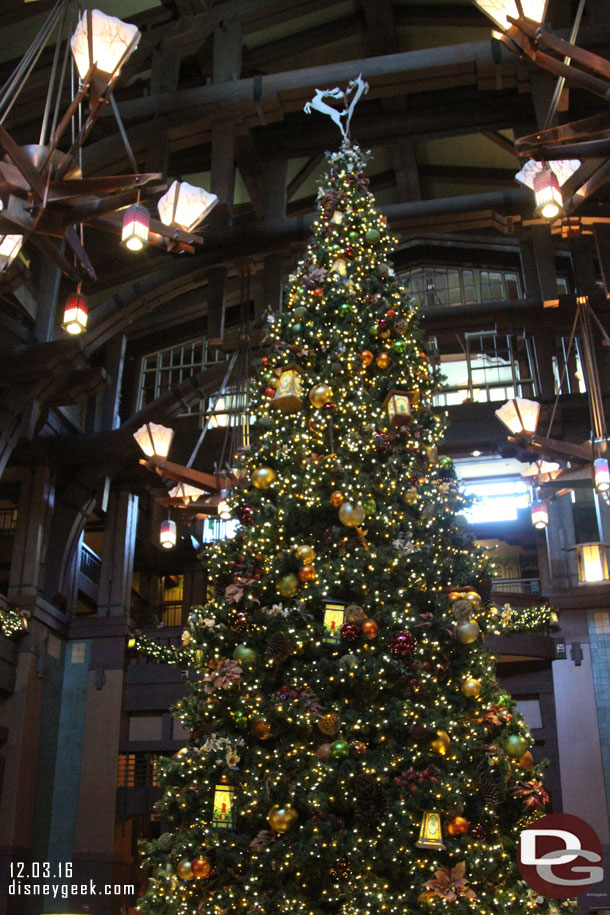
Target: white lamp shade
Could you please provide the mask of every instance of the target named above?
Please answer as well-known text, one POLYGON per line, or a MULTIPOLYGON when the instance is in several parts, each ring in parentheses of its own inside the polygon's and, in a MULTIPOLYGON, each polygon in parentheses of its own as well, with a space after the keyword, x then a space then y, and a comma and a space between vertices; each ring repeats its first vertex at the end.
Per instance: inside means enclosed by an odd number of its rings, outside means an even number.
POLYGON ((546 502, 537 500, 531 502, 531 518, 534 528, 541 530, 548 526, 548 507, 546 502))
POLYGON ((140 427, 133 435, 144 454, 150 457, 166 458, 174 435, 174 430, 159 424, 151 423, 147 423, 140 427))
POLYGON ((520 475, 525 478, 537 477, 547 473, 553 479, 558 476, 561 469, 560 465, 558 463, 542 460, 531 463, 520 475))
POLYGON ((610 491, 610 469, 608 461, 606 458, 599 458, 594 461, 594 478, 595 488, 598 493, 604 493, 610 491))
POLYGON ((533 435, 536 431, 540 409, 540 405, 534 401, 522 398, 517 398, 509 401, 496 411, 495 414, 502 423, 514 434, 524 433, 533 435))
MULTIPOLYGON (((507 17, 510 16, 515 19, 519 19, 519 14, 515 0, 474 0, 476 6, 496 24, 501 30, 507 30, 511 25, 507 17)), ((525 17, 540 24, 545 19, 548 0, 522 0, 522 8, 525 17)))
POLYGON ((569 549, 576 551, 578 568, 579 584, 584 584, 605 582, 609 580, 609 575, 607 557, 607 552, 608 544, 599 542, 590 542, 575 545, 569 549))
POLYGON ((179 483, 169 491, 169 496, 173 498, 181 498, 186 502, 195 501, 206 494, 204 490, 186 483, 179 483))
POLYGON ((23 235, 4 235, 0 237, 0 269, 5 269, 11 264, 20 251, 23 241, 23 235))
POLYGON ((69 296, 66 301, 64 308, 64 317, 62 326, 64 330, 73 335, 77 335, 83 332, 86 328, 88 317, 88 306, 86 298, 77 292, 69 296))
POLYGON ((560 188, 581 166, 581 161, 577 159, 565 160, 554 160, 547 166, 531 158, 515 176, 515 179, 528 188, 534 191, 534 184, 536 176, 546 168, 550 168, 555 175, 560 188))
POLYGON ((165 549, 170 549, 174 547, 176 543, 176 524, 173 520, 170 519, 162 521, 160 528, 160 544, 165 549))
POLYGON ((84 78, 93 64, 104 73, 113 74, 124 61, 127 49, 131 46, 134 51, 141 34, 136 26, 125 22, 113 16, 109 16, 94 8, 91 12, 92 34, 92 60, 89 55, 88 26, 88 12, 84 13, 77 26, 71 41, 71 49, 80 78, 84 78))
POLYGON ((186 182, 174 181, 167 192, 159 199, 158 208, 161 221, 166 225, 176 225, 190 232, 205 218, 218 202, 218 197, 202 188, 191 185, 186 182))

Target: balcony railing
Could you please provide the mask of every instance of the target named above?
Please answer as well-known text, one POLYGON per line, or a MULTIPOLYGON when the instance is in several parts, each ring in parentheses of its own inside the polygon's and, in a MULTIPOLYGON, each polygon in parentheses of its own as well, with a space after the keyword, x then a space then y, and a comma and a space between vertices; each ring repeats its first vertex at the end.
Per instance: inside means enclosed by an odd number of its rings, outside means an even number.
POLYGON ((9 509, 4 509, 0 510, 0 535, 5 534, 11 534, 15 532, 18 514, 18 509, 14 508, 9 509))
POLYGON ((161 623, 167 627, 178 627, 182 625, 183 606, 181 601, 170 602, 162 602, 159 607, 159 618, 161 623))
POLYGON ((80 566, 80 572, 84 575, 92 582, 97 585, 100 581, 101 571, 101 559, 89 548, 84 544, 81 545, 80 566))
POLYGON ((519 594, 526 594, 539 595, 541 590, 539 578, 513 578, 509 579, 497 579, 492 582, 492 592, 519 594))

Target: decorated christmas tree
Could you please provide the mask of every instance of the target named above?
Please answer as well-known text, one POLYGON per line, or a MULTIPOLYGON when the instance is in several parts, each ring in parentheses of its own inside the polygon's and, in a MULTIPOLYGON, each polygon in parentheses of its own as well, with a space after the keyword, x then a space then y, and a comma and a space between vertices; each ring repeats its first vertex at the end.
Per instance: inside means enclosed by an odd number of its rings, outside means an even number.
POLYGON ((439 382, 418 328, 416 307, 391 266, 393 239, 375 205, 364 173, 367 155, 345 138, 339 152, 329 156, 311 242, 287 286, 284 311, 271 324, 252 399, 253 444, 240 450, 230 505, 241 524, 234 539, 214 545, 205 557, 216 596, 190 613, 180 662, 191 669, 187 694, 174 711, 190 735, 188 745, 158 766, 158 780, 165 792, 158 806, 165 832, 143 848, 150 885, 139 906, 141 913, 291 915, 455 912, 502 915, 553 911, 553 904, 535 897, 520 879, 514 856, 520 826, 540 813, 548 799, 529 751, 530 735, 510 698, 499 689, 484 637, 502 628, 502 615, 490 600, 489 574, 468 533, 451 459, 436 456, 445 418, 431 404, 439 382))

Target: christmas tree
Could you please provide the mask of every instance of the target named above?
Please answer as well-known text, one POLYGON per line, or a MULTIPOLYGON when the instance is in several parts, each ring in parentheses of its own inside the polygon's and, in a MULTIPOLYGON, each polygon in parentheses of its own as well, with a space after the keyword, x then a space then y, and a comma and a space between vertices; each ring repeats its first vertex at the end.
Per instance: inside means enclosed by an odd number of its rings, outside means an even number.
POLYGON ((501 614, 491 601, 489 574, 467 531, 451 459, 436 456, 445 420, 430 404, 439 381, 419 332, 415 307, 388 260, 394 241, 374 204, 364 172, 367 155, 345 140, 339 152, 328 156, 328 174, 320 186, 318 214, 308 250, 288 283, 284 310, 271 324, 253 395, 253 444, 240 450, 230 505, 241 524, 235 539, 215 545, 205 558, 215 585, 215 598, 192 610, 183 638, 183 662, 192 668, 187 694, 174 711, 190 734, 188 745, 157 768, 164 795, 158 806, 166 831, 143 848, 151 882, 139 906, 141 913, 290 915, 456 912, 501 915, 554 911, 553 903, 536 898, 520 879, 514 856, 520 826, 541 812, 548 799, 529 751, 530 735, 509 696, 500 691, 483 637, 503 626, 501 614))

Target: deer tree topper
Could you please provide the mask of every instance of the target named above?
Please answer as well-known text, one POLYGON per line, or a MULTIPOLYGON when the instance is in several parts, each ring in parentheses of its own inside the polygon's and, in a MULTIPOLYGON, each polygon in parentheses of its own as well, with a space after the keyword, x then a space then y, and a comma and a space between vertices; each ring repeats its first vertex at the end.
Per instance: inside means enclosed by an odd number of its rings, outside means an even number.
POLYGON ((316 94, 313 99, 305 104, 304 111, 308 114, 314 109, 330 117, 336 123, 340 130, 344 140, 349 142, 350 136, 350 122, 355 107, 362 95, 368 93, 369 85, 362 79, 361 74, 356 78, 350 81, 345 91, 337 87, 330 90, 315 89, 316 94), (325 102, 325 98, 339 99, 343 101, 344 107, 342 111, 325 102))

